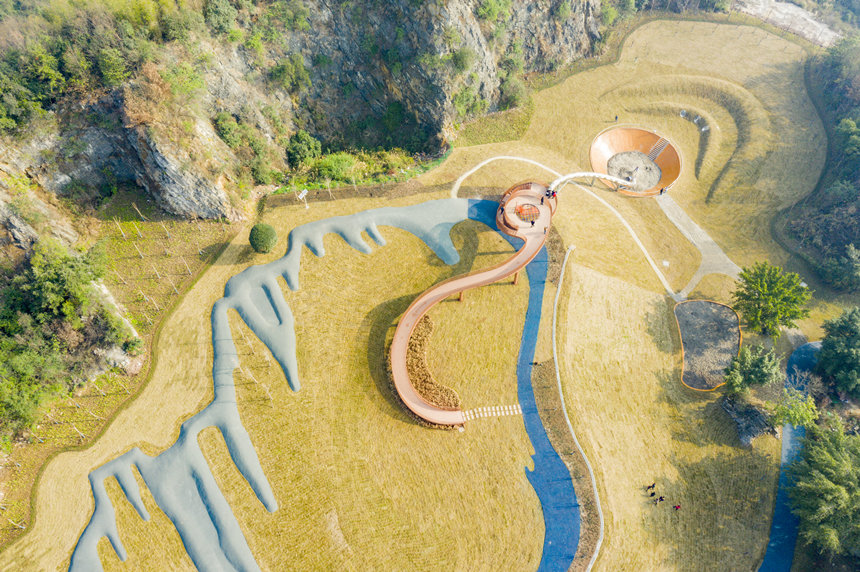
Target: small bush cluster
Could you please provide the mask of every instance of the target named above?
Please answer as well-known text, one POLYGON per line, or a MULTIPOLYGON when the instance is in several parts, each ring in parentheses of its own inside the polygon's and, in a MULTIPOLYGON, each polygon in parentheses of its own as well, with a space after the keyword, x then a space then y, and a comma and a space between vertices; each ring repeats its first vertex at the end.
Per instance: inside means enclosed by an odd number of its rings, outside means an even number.
POLYGON ((74 254, 52 239, 43 238, 35 245, 30 257, 20 269, 4 268, 0 272, 0 441, 7 444, 13 434, 27 428, 35 422, 38 408, 46 398, 72 389, 87 372, 93 361, 93 349, 106 343, 119 345, 132 354, 139 351, 142 343, 125 323, 100 301, 91 284, 105 274, 105 257, 100 248, 95 247, 85 254, 74 254))
POLYGON ((280 179, 279 174, 272 167, 274 152, 264 139, 257 129, 243 122, 238 121, 234 116, 226 112, 219 112, 212 121, 217 134, 234 152, 240 161, 241 174, 249 176, 257 184, 270 184, 280 179))
POLYGON ((269 253, 277 244, 277 234, 275 229, 270 225, 262 223, 258 223, 253 226, 250 232, 249 241, 252 248, 259 253, 269 253))
POLYGON ((309 74, 304 65, 304 60, 300 54, 293 53, 288 57, 282 60, 272 68, 269 75, 270 79, 274 84, 290 93, 297 93, 311 85, 309 74))

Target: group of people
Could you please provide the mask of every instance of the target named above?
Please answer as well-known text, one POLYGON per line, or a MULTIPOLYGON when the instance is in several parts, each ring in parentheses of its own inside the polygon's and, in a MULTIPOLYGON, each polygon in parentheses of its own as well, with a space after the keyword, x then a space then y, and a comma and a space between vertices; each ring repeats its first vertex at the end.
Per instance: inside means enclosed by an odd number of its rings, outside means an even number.
MULTIPOLYGON (((665 502, 665 497, 661 495, 658 497, 655 489, 656 487, 656 482, 644 487, 646 493, 650 492, 649 497, 652 501, 655 506, 661 502, 665 502)), ((682 505, 678 504, 673 506, 674 511, 680 510, 681 506, 682 505)))

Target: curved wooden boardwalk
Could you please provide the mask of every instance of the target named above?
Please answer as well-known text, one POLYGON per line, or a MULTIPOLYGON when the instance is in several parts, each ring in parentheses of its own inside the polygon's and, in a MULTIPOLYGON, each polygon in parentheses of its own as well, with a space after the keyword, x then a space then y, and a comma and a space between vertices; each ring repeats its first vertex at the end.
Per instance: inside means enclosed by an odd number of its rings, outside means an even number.
POLYGON ((390 351, 390 359, 394 384, 402 401, 414 414, 431 423, 439 425, 463 425, 466 419, 463 411, 459 409, 445 409, 429 403, 416 392, 410 380, 406 365, 407 350, 410 338, 418 322, 438 302, 463 291, 496 282, 514 274, 525 267, 538 253, 544 244, 557 203, 555 198, 545 198, 547 187, 538 183, 530 182, 516 185, 505 192, 496 215, 496 224, 503 233, 523 239, 524 244, 513 256, 500 264, 487 269, 449 279, 434 286, 414 300, 402 317, 395 331, 390 351), (539 214, 533 223, 520 219, 516 212, 517 207, 527 205, 536 208, 539 214))

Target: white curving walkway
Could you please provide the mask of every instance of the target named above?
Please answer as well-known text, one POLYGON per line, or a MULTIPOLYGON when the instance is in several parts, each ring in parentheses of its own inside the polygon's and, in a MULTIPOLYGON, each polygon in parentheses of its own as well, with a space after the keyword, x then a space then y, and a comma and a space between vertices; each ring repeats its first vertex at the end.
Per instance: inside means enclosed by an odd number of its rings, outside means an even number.
POLYGON ((710 236, 690 218, 687 213, 667 194, 656 197, 657 202, 667 217, 692 244, 700 251, 702 258, 700 265, 693 277, 679 293, 671 295, 677 301, 684 300, 697 285, 705 275, 713 273, 724 274, 732 278, 737 279, 741 270, 724 252, 710 236))

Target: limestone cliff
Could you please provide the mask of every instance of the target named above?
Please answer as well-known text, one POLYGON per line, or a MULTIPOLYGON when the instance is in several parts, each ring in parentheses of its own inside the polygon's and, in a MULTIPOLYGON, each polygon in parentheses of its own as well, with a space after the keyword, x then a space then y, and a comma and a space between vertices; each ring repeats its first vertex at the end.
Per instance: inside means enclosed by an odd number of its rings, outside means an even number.
POLYGON ((18 175, 28 175, 46 190, 62 195, 124 181, 140 184, 167 211, 187 217, 242 219, 246 184, 236 181, 230 168, 241 160, 217 135, 212 122, 217 113, 227 112, 259 133, 271 150, 265 160, 274 170, 284 168, 283 141, 301 127, 330 145, 404 146, 415 150, 435 151, 454 135, 454 124, 471 114, 495 109, 510 101, 520 74, 562 67, 589 53, 598 35, 599 2, 450 0, 399 0, 357 2, 328 0, 289 0, 289 6, 302 10, 300 25, 271 24, 272 18, 265 10, 275 1, 239 3, 233 38, 202 26, 185 41, 166 42, 149 70, 139 70, 123 85, 87 100, 59 101, 34 133, 0 140, 0 163, 18 175), (307 80, 272 81, 279 64, 299 61, 307 72, 307 80), (178 96, 176 86, 197 79, 184 76, 199 74, 200 86, 178 96), (165 83, 169 71, 174 84, 165 83))

